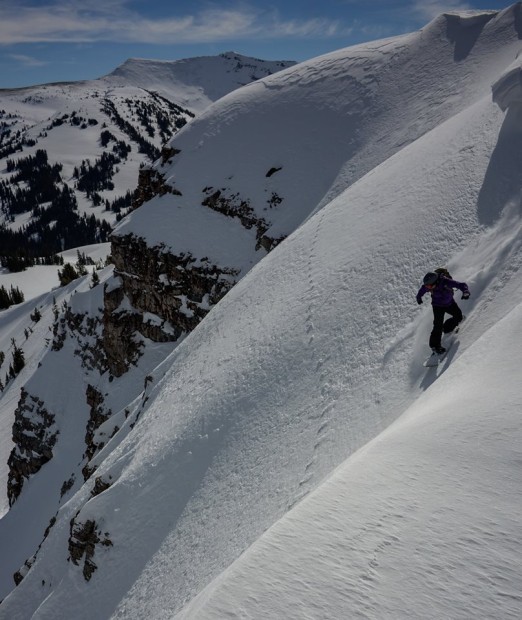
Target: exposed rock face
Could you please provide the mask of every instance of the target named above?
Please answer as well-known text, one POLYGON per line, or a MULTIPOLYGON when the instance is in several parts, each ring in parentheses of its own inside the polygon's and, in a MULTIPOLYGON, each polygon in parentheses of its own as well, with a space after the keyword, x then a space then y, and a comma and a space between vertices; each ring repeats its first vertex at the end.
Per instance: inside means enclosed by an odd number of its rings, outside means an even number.
POLYGON ((33 556, 25 561, 23 566, 17 571, 13 575, 13 579, 17 587, 21 583, 31 568, 37 556, 33 556))
POLYGON ((53 337, 52 350, 59 351, 63 346, 68 334, 72 336, 78 344, 75 350, 75 354, 81 359, 83 367, 88 370, 97 369, 101 374, 107 370, 107 362, 101 340, 102 322, 100 316, 90 316, 84 313, 75 313, 68 304, 64 304, 62 313, 56 312, 56 319, 53 326, 53 337))
POLYGON ((97 476, 94 482, 94 486, 91 492, 91 497, 94 497, 102 493, 110 487, 112 483, 112 479, 110 475, 107 481, 101 476, 97 476))
MULTIPOLYGON (((162 174, 153 168, 143 168, 139 171, 138 182, 138 186, 135 192, 132 204, 134 210, 157 195, 162 196, 168 193, 175 195, 181 195, 181 193, 170 185, 166 183, 162 174)), ((168 152, 164 150, 164 156, 168 157, 168 152)))
MULTIPOLYGON (((108 532, 103 533, 94 519, 88 519, 84 521, 79 520, 79 512, 70 522, 70 535, 68 543, 69 555, 70 560, 76 565, 80 565, 83 559, 83 574, 86 581, 89 581, 97 567, 93 559, 97 545, 108 546, 113 545, 108 532)), ((110 476, 108 480, 104 480, 100 475, 95 479, 93 488, 91 492, 91 499, 102 493, 110 487, 112 483, 110 476)))
MULTIPOLYGON (((112 414, 111 410, 105 411, 103 406, 104 402, 104 397, 101 392, 89 384, 86 391, 86 401, 90 408, 90 416, 87 425, 86 433, 85 437, 86 449, 84 456, 90 462, 95 453, 103 447, 103 443, 96 443, 95 436, 96 431, 112 414)), ((93 473, 88 463, 83 469, 84 478, 87 479, 93 473)))
POLYGON ((12 451, 8 460, 9 472, 7 487, 10 507, 14 503, 20 494, 25 480, 35 473, 47 462, 53 457, 53 448, 57 439, 58 431, 55 426, 55 416, 48 411, 41 400, 22 389, 21 397, 15 413, 15 421, 13 425, 13 440, 16 446, 12 451))
MULTIPOLYGON (((242 198, 238 193, 227 194, 224 190, 211 187, 205 187, 202 192, 206 195, 201 204, 228 217, 238 218, 242 225, 247 229, 256 228, 256 237, 257 243, 255 249, 262 247, 268 252, 278 245, 285 237, 284 236, 276 239, 265 235, 271 224, 263 218, 256 215, 255 211, 252 207, 249 200, 242 198)), ((272 193, 271 197, 267 202, 268 207, 273 208, 283 201, 276 193, 272 193)))
POLYGON ((112 253, 117 279, 105 291, 104 334, 103 340, 110 371, 115 376, 121 376, 139 357, 141 344, 140 335, 155 342, 177 341, 182 334, 192 331, 208 312, 236 282, 239 271, 234 269, 221 268, 204 259, 198 260, 187 254, 176 255, 166 252, 163 246, 148 247, 144 240, 133 235, 112 237, 112 253))
POLYGON ((104 546, 112 546, 112 542, 108 537, 108 533, 103 534, 98 528, 96 521, 92 520, 87 520, 84 522, 77 522, 76 517, 71 520, 70 534, 68 546, 69 550, 69 557, 75 565, 80 565, 83 559, 83 574, 86 581, 89 581, 97 567, 93 559, 95 554, 96 545, 100 544, 104 546))

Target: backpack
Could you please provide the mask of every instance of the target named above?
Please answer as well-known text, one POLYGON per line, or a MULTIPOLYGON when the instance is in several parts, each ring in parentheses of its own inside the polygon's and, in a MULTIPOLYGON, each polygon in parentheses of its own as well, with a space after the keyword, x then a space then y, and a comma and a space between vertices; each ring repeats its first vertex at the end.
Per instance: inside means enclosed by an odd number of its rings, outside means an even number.
POLYGON ((442 267, 437 267, 439 268, 434 269, 434 273, 436 273, 450 279, 452 279, 452 277, 448 270, 446 268, 442 267))
MULTIPOLYGON (((439 267, 434 270, 434 273, 437 273, 439 276, 439 282, 441 276, 444 278, 452 279, 451 275, 447 269, 443 267, 439 267)), ((447 289, 454 290, 453 287, 448 284, 448 283, 443 282, 441 283, 443 287, 443 288, 447 289)))

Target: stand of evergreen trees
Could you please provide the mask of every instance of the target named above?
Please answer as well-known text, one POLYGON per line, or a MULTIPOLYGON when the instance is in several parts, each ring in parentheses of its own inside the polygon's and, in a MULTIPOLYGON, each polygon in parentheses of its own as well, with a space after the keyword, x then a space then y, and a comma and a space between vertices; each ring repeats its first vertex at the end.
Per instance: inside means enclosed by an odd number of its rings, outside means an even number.
POLYGON ((23 292, 17 287, 11 286, 9 291, 2 285, 0 288, 0 310, 5 309, 13 305, 17 304, 22 303, 25 299, 23 292))
POLYGON ((96 192, 103 190, 114 190, 114 184, 111 179, 114 175, 114 168, 121 160, 113 154, 104 151, 99 159, 98 158, 92 166, 89 160, 83 160, 79 168, 75 167, 73 177, 77 179, 77 189, 86 193, 89 198, 96 192))
POLYGON ((49 202, 57 198, 60 191, 58 185, 61 181, 60 173, 62 168, 61 164, 49 165, 47 154, 46 150, 38 149, 34 156, 28 156, 15 161, 10 159, 6 161, 7 172, 14 172, 10 180, 0 183, 0 201, 6 215, 14 215, 30 211, 36 208, 39 204, 49 202))
POLYGON ((94 216, 80 215, 68 205, 62 205, 63 211, 62 215, 54 220, 41 221, 49 219, 48 210, 43 210, 47 217, 33 221, 18 231, 12 231, 5 226, 0 226, 0 264, 12 271, 19 271, 36 264, 63 264, 56 254, 64 250, 91 244, 108 242, 112 229, 110 224, 104 220, 99 220, 94 216))
MULTIPOLYGON (((25 365, 25 356, 23 350, 19 347, 17 345, 13 338, 11 342, 13 347, 12 361, 6 374, 5 379, 5 384, 0 380, 0 392, 4 390, 10 380, 15 378, 23 368, 25 365)), ((0 350, 0 368, 5 360, 5 354, 0 350)))
POLYGON ((9 184, 4 181, 0 184, 0 201, 7 219, 14 219, 15 214, 31 211, 32 217, 28 224, 16 231, 11 230, 5 224, 0 226, 0 264, 12 271, 20 271, 43 260, 44 264, 61 264, 56 254, 64 250, 89 244, 108 241, 111 230, 110 224, 104 220, 97 219, 94 215, 79 214, 75 192, 60 179, 61 164, 49 165, 46 150, 37 150, 34 156, 29 156, 16 161, 7 160, 7 170, 13 173, 9 184), (17 185, 23 183, 22 187, 17 185))
POLYGON ((160 154, 160 150, 153 144, 142 137, 140 133, 136 130, 134 126, 124 119, 118 112, 114 103, 108 99, 104 100, 103 110, 119 128, 122 131, 133 141, 139 145, 139 152, 146 154, 150 160, 152 162, 159 158, 160 154))

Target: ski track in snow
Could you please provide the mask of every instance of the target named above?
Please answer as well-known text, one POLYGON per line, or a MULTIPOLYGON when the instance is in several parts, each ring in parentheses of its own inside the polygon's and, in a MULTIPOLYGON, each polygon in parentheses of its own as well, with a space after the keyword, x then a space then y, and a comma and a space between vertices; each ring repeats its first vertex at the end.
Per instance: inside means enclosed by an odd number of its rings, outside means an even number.
POLYGON ((321 227, 326 214, 322 211, 318 217, 318 223, 311 243, 307 269, 308 287, 309 293, 305 327, 308 338, 309 352, 305 351, 305 355, 309 354, 316 371, 319 384, 319 391, 323 402, 320 409, 310 419, 317 424, 316 439, 314 443, 312 456, 306 465, 303 477, 299 483, 298 495, 289 503, 288 509, 290 509, 306 495, 312 487, 315 470, 315 466, 321 446, 327 440, 329 429, 329 419, 328 414, 334 405, 335 397, 330 392, 330 387, 328 383, 328 372, 324 366, 325 362, 324 355, 317 351, 314 345, 316 336, 314 328, 314 318, 324 302, 319 291, 319 283, 321 274, 316 273, 317 267, 317 246, 321 233, 321 227))

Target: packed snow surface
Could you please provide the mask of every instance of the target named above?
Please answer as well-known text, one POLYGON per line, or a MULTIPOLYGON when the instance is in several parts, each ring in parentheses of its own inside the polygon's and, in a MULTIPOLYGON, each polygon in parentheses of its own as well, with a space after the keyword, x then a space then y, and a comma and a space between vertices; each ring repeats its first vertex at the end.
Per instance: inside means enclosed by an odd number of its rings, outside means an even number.
MULTIPOLYGON (((67 402, 80 391, 70 364, 73 343, 43 357, 42 368, 27 381, 30 388, 43 395, 63 418, 64 437, 58 443, 59 455, 34 476, 0 524, 2 596, 0 619, 198 618, 419 618, 520 617, 522 613, 520 510, 521 408, 519 332, 522 326, 522 211, 521 207, 522 113, 515 98, 503 97, 505 113, 492 99, 491 85, 507 73, 521 48, 519 4, 499 13, 441 16, 418 33, 343 50, 288 69, 219 100, 171 142, 182 151, 162 170, 183 196, 171 197, 170 217, 165 197, 145 205, 122 223, 118 233, 135 232, 158 243, 158 229, 146 223, 164 213, 165 245, 178 243, 175 221, 190 229, 189 210, 199 204, 204 185, 243 192, 262 216, 264 194, 274 191, 285 200, 269 214, 277 233, 292 234, 253 268, 174 351, 155 344, 131 374, 111 384, 102 376, 99 385, 121 416, 121 428, 96 457, 96 476, 111 483, 103 493, 93 494, 94 480, 78 482, 62 502, 42 489, 57 489, 78 460, 74 423, 66 419, 74 410, 84 424, 86 405, 67 402), (442 264, 471 288, 470 301, 459 301, 466 319, 445 362, 436 369, 423 368, 432 316, 428 303, 417 307, 414 296, 424 273, 442 264), (71 523, 95 522, 105 543, 94 546, 95 571, 87 582, 80 567, 67 559, 71 523), (57 518, 23 581, 14 590, 10 577, 36 549, 52 516, 57 518), (53 372, 67 373, 58 394, 52 382, 53 372), (147 367, 152 381, 140 388, 147 367), (272 166, 282 170, 267 178, 272 166)), ((234 260, 243 267, 259 258, 241 236, 235 260, 215 246, 216 260, 234 260)), ((101 292, 80 289, 72 303, 95 315, 101 292)))
POLYGON ((521 610, 520 591, 522 541, 519 534, 520 516, 520 465, 522 440, 520 375, 521 351, 513 335, 522 329, 522 304, 518 306, 469 348, 393 425, 339 467, 330 479, 261 537, 241 558, 214 581, 179 617, 204 619, 227 618, 392 618, 518 618, 521 610))

